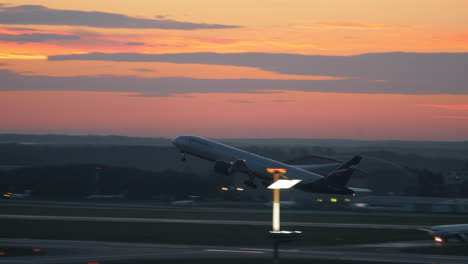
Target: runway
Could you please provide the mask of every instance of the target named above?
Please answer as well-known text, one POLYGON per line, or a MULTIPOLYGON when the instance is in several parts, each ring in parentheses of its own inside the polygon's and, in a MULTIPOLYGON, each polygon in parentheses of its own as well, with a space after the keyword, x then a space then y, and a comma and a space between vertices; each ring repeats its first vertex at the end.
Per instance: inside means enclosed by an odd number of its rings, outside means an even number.
MULTIPOLYGON (((46 220, 75 221, 87 221, 110 222, 152 223, 184 223, 195 224, 238 225, 263 226, 271 226, 271 221, 252 221, 230 220, 219 220, 197 219, 175 219, 153 218, 140 218, 118 217, 93 217, 71 216, 53 216, 31 215, 13 215, 1 214, 0 219, 46 220)), ((370 228, 389 229, 402 230, 427 229, 429 226, 413 225, 403 225, 381 224, 364 224, 342 223, 322 223, 300 222, 282 222, 282 225, 298 227, 324 227, 347 228, 370 228)))
MULTIPOLYGON (((248 247, 242 246, 232 247, 193 245, 150 244, 136 243, 120 243, 84 241, 44 240, 18 239, 0 239, 0 245, 16 246, 40 248, 49 254, 42 256, 0 258, 0 263, 16 264, 75 263, 86 263, 96 261, 127 260, 152 259, 156 260, 167 259, 225 258, 272 258, 272 249, 267 246, 248 247)), ((400 253, 398 249, 410 246, 430 246, 431 242, 413 242, 342 246, 303 246, 294 248, 292 244, 282 247, 280 251, 280 257, 284 259, 300 258, 305 259, 325 259, 386 262, 395 263, 419 263, 424 264, 433 263, 456 264, 468 264, 468 256, 451 256, 429 255, 400 253)))
MULTIPOLYGON (((15 200, 0 200, 0 206, 22 206, 29 207, 31 206, 47 208, 70 208, 93 209, 120 209, 124 210, 167 211, 206 212, 231 213, 252 213, 256 214, 271 213, 271 207, 267 207, 264 203, 244 203, 246 207, 241 207, 240 203, 228 204, 202 204, 198 206, 180 206, 168 205, 168 203, 154 202, 131 202, 127 201, 117 202, 89 201, 55 201, 15 200), (252 209, 252 206, 257 207, 252 209)), ((282 213, 286 214, 323 215, 362 215, 362 212, 352 211, 327 211, 304 209, 286 208, 282 208, 282 213)), ((421 213, 398 212, 398 216, 433 216, 433 214, 421 213)), ((393 216, 396 212, 384 212, 373 211, 365 213, 374 216, 393 216)), ((445 214, 443 215, 452 216, 452 214, 445 214)), ((460 216, 454 213, 453 216, 460 216)))
MULTIPOLYGON (((59 240, 25 239, 0 239, 0 246, 18 246, 36 248, 40 248, 48 253, 44 256, 22 257, 0 257, 0 263, 18 264, 67 263, 71 264, 78 263, 82 264, 95 261, 128 260, 151 259, 184 259, 207 258, 272 258, 272 250, 269 245, 257 246, 212 246, 196 245, 162 244, 128 243, 59 240)), ((294 246, 294 243, 282 245, 280 254, 281 258, 324 259, 366 261, 384 261, 394 263, 423 263, 464 264, 468 263, 468 257, 428 255, 401 253, 399 249, 418 246, 433 246, 433 242, 427 241, 377 244, 336 246, 294 246)), ((181 223, 192 224, 270 226, 272 221, 211 220, 207 219, 179 219, 157 218, 115 217, 30 215, 7 214, 1 214, 0 219, 14 219, 76 221, 150 223, 181 223)), ((322 227, 353 228, 410 229, 427 228, 427 226, 413 225, 342 223, 314 223, 297 221, 299 222, 282 222, 282 225, 292 227, 322 227)), ((216 212, 220 208, 179 208, 164 206, 155 208, 148 205, 147 210, 167 210, 209 211, 216 212)), ((96 206, 82 203, 67 206, 103 208, 108 207, 114 208, 122 205, 100 204, 96 206)), ((66 207, 68 204, 50 204, 51 207, 66 207)), ((257 209, 231 209, 244 212, 257 209)), ((317 212, 301 211, 305 214, 317 212)), ((271 209, 261 209, 267 212, 271 209)))

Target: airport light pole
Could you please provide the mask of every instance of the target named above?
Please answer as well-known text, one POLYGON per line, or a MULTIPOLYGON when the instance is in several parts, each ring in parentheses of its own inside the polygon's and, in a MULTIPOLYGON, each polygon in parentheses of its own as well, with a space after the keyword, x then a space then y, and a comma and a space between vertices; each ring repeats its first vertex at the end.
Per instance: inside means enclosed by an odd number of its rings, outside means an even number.
POLYGON ((273 175, 273 184, 267 187, 273 190, 272 217, 272 231, 270 231, 273 241, 273 264, 279 264, 279 243, 283 240, 293 239, 302 232, 281 231, 280 226, 280 189, 288 189, 300 182, 302 180, 290 180, 284 175, 287 171, 286 169, 278 168, 266 168, 267 172, 273 175), (285 179, 280 179, 280 177, 287 178, 285 179))

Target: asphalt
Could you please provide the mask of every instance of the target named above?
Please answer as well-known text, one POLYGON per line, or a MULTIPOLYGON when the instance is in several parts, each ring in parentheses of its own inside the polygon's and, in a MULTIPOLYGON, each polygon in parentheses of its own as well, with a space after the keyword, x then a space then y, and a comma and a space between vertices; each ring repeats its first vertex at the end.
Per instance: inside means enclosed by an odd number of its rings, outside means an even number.
MULTIPOLYGON (((185 245, 104 242, 88 241, 21 239, 12 239, 0 238, 0 246, 12 246, 38 248, 48 253, 43 256, 15 257, 0 257, 0 263, 26 263, 30 264, 43 263, 78 263, 82 264, 114 260, 129 260, 150 259, 158 260, 165 259, 227 258, 272 258, 272 249, 268 246, 225 246, 185 245)), ((362 245, 330 246, 302 246, 298 247, 293 244, 281 245, 280 258, 325 259, 363 261, 382 261, 394 263, 423 263, 464 264, 468 263, 468 257, 413 254, 401 253, 400 248, 424 246, 435 246, 431 241, 406 242, 362 245)), ((128 222, 179 223, 204 224, 269 226, 272 222, 268 221, 203 220, 197 219, 174 219, 152 218, 57 216, 29 215, 12 215, 2 214, 0 219, 34 219, 38 220, 128 222)), ((395 229, 415 229, 428 227, 416 225, 405 225, 342 223, 283 222, 284 225, 293 226, 328 227, 376 228, 395 229)), ((133 204, 83 203, 51 203, 45 204, 46 207, 82 207, 135 208, 133 204)), ((138 207, 152 210, 182 210, 180 208, 165 206, 145 205, 138 207)), ((19 202, 7 201, 0 201, 4 205, 34 204, 44 206, 43 202, 39 203, 28 201, 19 202)), ((250 212, 269 211, 269 209, 225 209, 234 212, 250 212)), ((192 211, 218 211, 220 208, 184 208, 183 210, 192 211)), ((305 214, 319 212, 297 211, 305 214)))
MULTIPOLYGON (((122 261, 127 260, 131 262, 137 260, 188 259, 211 258, 272 258, 272 248, 267 246, 259 247, 246 247, 239 246, 231 247, 195 245, 148 244, 140 243, 125 243, 82 241, 54 240, 19 239, 0 239, 0 245, 40 248, 48 254, 41 256, 15 257, 0 257, 0 263, 17 264, 41 264, 45 263, 52 264, 58 263, 71 264, 83 264, 87 263, 117 260, 122 261)), ((432 243, 425 241, 415 241, 413 242, 344 246, 304 246, 296 248, 290 244, 280 249, 280 258, 287 259, 324 259, 385 262, 396 263, 421 263, 468 264, 468 256, 452 256, 430 255, 400 253, 398 249, 414 246, 431 246, 432 243)))
MULTIPOLYGON (((177 211, 200 212, 215 212, 238 213, 271 213, 271 206, 269 207, 263 203, 253 202, 241 203, 237 202, 231 203, 201 203, 196 206, 175 206, 160 202, 152 202, 112 201, 96 201, 92 200, 86 201, 58 201, 36 200, 0 200, 0 206, 23 206, 28 207, 35 206, 35 207, 62 208, 105 209, 143 210, 152 211, 177 211)), ((323 214, 328 215, 362 215, 363 213, 368 215, 393 216, 396 212, 365 211, 367 212, 357 211, 350 211, 336 210, 338 211, 324 210, 298 209, 294 207, 287 208, 282 206, 281 211, 285 214, 306 214, 319 215, 323 214)), ((434 214, 410 212, 397 212, 398 216, 433 216, 434 214)), ((459 214, 443 214, 446 216, 462 216, 459 214)))
MULTIPOLYGON (((179 223, 202 224, 232 225, 270 226, 272 221, 252 221, 230 220, 219 220, 197 219, 175 219, 153 218, 140 218, 118 217, 93 217, 71 216, 53 216, 31 215, 16 215, 0 214, 0 219, 11 219, 34 220, 49 220, 72 221, 86 221, 109 222, 123 222, 140 223, 144 222, 149 223, 179 223)), ((419 229, 428 228, 427 226, 415 225, 404 225, 382 224, 336 223, 322 223, 300 222, 282 222, 282 225, 300 227, 328 227, 351 228, 370 228, 393 229, 401 230, 404 229, 419 229)))

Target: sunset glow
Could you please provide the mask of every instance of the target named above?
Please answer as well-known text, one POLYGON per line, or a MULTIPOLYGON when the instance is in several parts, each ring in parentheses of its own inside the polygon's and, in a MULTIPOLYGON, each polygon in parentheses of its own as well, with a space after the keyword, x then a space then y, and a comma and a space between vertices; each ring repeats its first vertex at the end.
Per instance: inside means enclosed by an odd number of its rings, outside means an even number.
POLYGON ((383 1, 367 0, 228 1, 200 0, 157 1, 151 0, 119 1, 103 1, 20 0, 0 5, 0 133, 118 134, 135 136, 170 137, 181 134, 190 134, 208 137, 325 138, 420 140, 468 140, 468 92, 466 66, 468 55, 468 21, 466 17, 467 1, 445 0, 383 1))

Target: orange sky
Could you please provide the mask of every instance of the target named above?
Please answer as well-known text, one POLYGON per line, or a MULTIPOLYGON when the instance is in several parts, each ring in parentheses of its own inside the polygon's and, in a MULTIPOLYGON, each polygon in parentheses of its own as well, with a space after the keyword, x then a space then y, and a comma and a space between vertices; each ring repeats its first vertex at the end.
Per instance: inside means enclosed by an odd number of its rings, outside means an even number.
MULTIPOLYGON (((309 55, 342 56, 399 51, 421 53, 468 53, 468 21, 466 17, 468 1, 458 0, 378 0, 304 0, 300 1, 272 0, 249 1, 245 0, 227 1, 205 0, 165 1, 145 0, 125 1, 121 0, 105 1, 19 0, 5 6, 41 5, 49 9, 102 12, 120 14, 139 19, 167 19, 180 22, 234 26, 238 28, 216 28, 189 30, 150 28, 128 28, 30 23, 23 22, 2 24, 0 15, 0 71, 12 72, 19 78, 26 76, 70 77, 77 76, 133 76, 137 78, 185 78, 227 80, 241 79, 284 80, 330 80, 353 79, 343 75, 312 75, 275 71, 252 66, 213 65, 200 63, 132 62, 89 60, 48 61, 48 56, 99 52, 156 54, 206 52, 229 53, 258 52, 276 54, 283 53, 309 55)), ((50 87, 3 87, 0 91, 0 132, 43 133, 75 133, 117 134, 137 136, 174 136, 180 134, 192 134, 210 137, 284 137, 423 140, 468 140, 468 88, 461 92, 367 94, 360 92, 339 93, 333 92, 302 92, 294 90, 262 94, 254 93, 219 93, 207 92, 181 93, 160 97, 145 97, 138 93, 113 91, 103 92, 97 87, 92 91, 51 91, 50 87)))
POLYGON ((35 25, 28 28, 72 34, 76 32, 87 32, 87 36, 78 41, 69 43, 63 42, 58 46, 53 43, 20 44, 4 43, 0 46, 3 54, 26 53, 32 55, 48 55, 66 53, 101 51, 112 52, 127 50, 148 53, 195 52, 200 51, 225 52, 260 52, 341 55, 358 54, 372 52, 404 51, 421 52, 468 52, 468 23, 466 16, 468 2, 456 0, 422 0, 402 1, 348 0, 286 1, 282 0, 270 1, 224 1, 208 0, 162 1, 146 0, 130 1, 81 1, 75 2, 56 0, 42 0, 15 1, 15 5, 28 4, 43 5, 50 8, 73 10, 110 12, 143 18, 153 18, 158 15, 178 21, 232 25, 241 26, 233 29, 213 29, 189 31, 179 30, 140 29, 116 29, 75 26, 59 26, 35 25), (126 47, 119 44, 129 41, 168 46, 140 46, 126 47))
POLYGON ((55 133, 68 130, 74 133, 117 133, 127 135, 152 136, 156 135, 169 137, 175 134, 192 134, 210 137, 275 137, 324 138, 342 138, 345 131, 347 138, 362 139, 447 140, 465 140, 468 127, 468 120, 461 118, 450 118, 449 116, 466 116, 468 96, 441 95, 377 95, 292 92, 265 94, 238 94, 234 95, 212 94, 179 96, 166 98, 152 98, 131 96, 127 93, 63 92, 37 91, 39 92, 4 92, 0 100, 0 112, 16 114, 2 117, 2 126, 7 130, 32 131, 36 133, 55 133), (458 106, 465 109, 445 109, 433 103, 442 103, 458 106))

